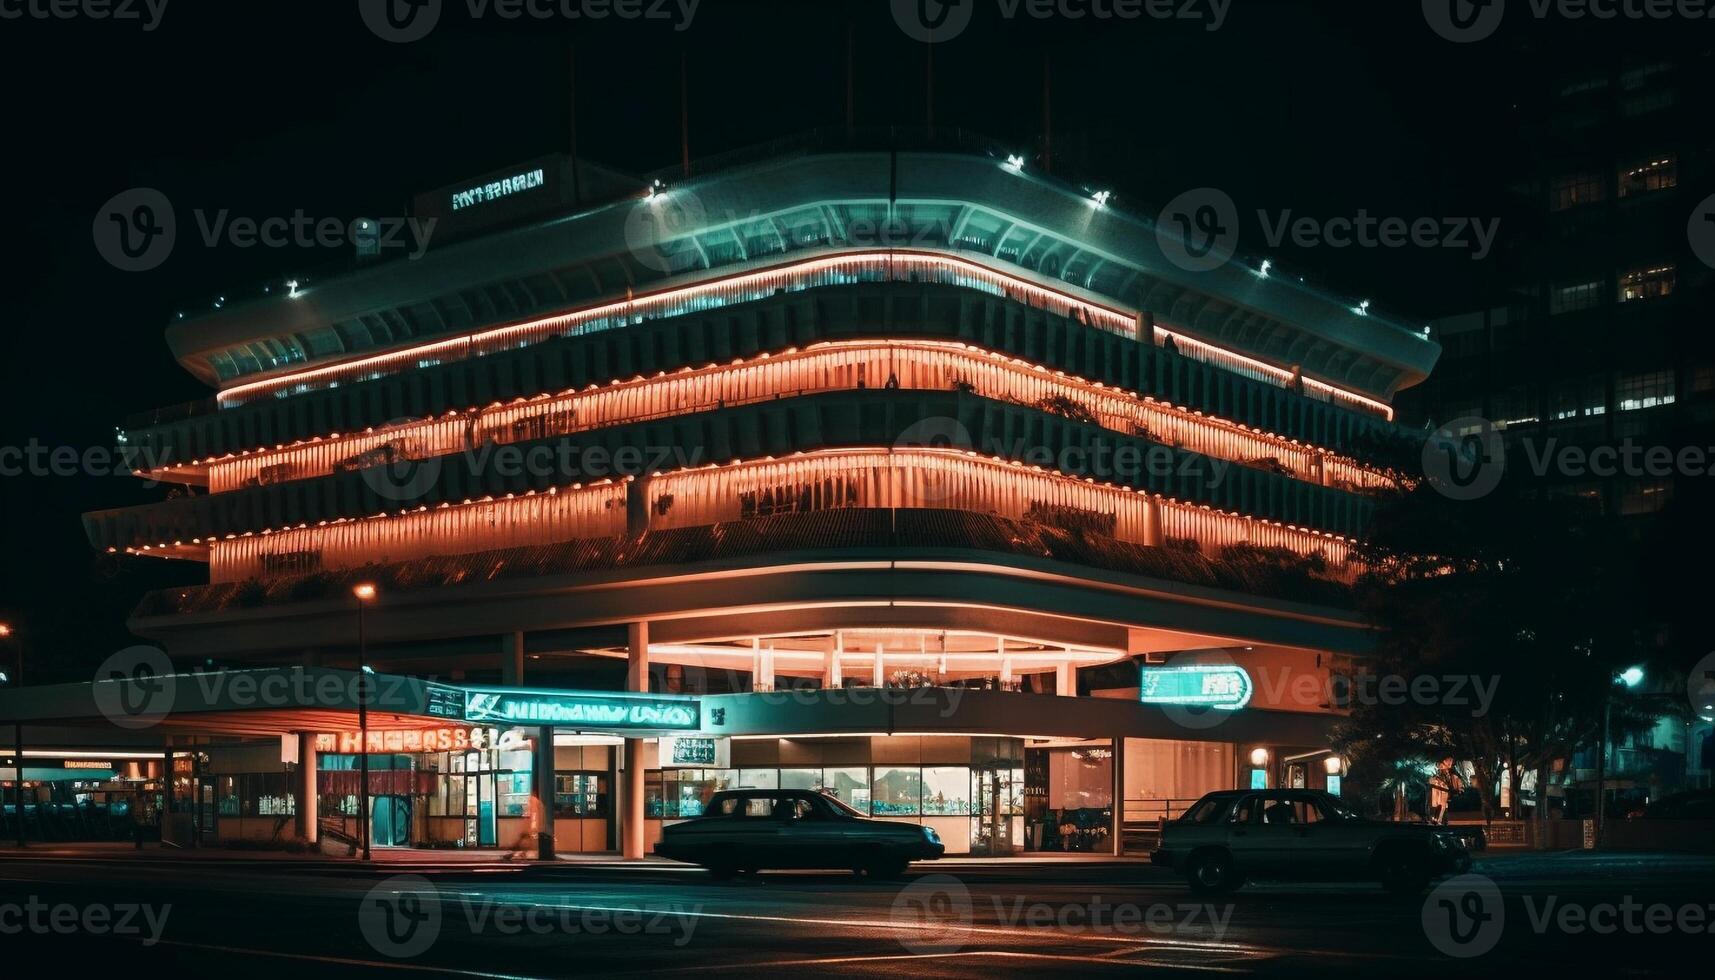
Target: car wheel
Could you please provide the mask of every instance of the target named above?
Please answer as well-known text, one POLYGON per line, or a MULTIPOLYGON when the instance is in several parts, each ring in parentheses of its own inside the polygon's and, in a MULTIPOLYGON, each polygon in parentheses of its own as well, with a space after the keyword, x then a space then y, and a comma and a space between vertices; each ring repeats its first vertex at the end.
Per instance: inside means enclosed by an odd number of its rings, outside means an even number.
POLYGON ((1225 893, 1237 889, 1240 881, 1231 855, 1222 850, 1198 855, 1189 862, 1186 871, 1187 879, 1192 891, 1205 894, 1225 893))
POLYGON ((1427 887, 1431 878, 1422 859, 1417 856, 1403 853, 1388 856, 1382 860, 1380 883, 1388 894, 1401 898, 1411 898, 1421 894, 1427 887))

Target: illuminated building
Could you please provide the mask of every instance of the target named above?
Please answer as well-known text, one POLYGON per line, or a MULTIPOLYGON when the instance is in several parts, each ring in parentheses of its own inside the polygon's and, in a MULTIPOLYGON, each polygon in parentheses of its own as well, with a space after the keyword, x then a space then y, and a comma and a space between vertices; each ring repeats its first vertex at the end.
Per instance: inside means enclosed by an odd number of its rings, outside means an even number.
MULTIPOLYGON (((192 489, 174 500, 87 515, 89 539, 105 551, 208 563, 210 584, 149 595, 131 624, 182 662, 349 669, 355 662, 353 584, 378 584, 365 615, 365 658, 385 675, 433 677, 465 699, 461 722, 494 725, 483 691, 625 690, 698 699, 697 728, 638 732, 520 707, 528 747, 429 753, 398 717, 371 783, 379 842, 509 846, 523 827, 544 724, 554 727, 558 848, 635 853, 720 784, 825 789, 878 816, 933 823, 954 853, 1116 847, 1121 829, 1251 775, 1250 755, 1265 752, 1267 779, 1323 784, 1329 676, 1370 645, 1365 624, 1344 602, 1371 489, 1389 481, 1358 448, 1390 430, 1394 392, 1425 377, 1439 350, 1414 330, 1240 262, 1193 274, 1168 263, 1148 222, 987 154, 838 150, 750 160, 669 182, 543 165, 544 178, 494 201, 430 194, 418 206, 443 224, 422 258, 374 264, 171 324, 167 339, 182 365, 218 389, 208 403, 153 412, 122 430, 152 478, 192 489), (476 779, 469 760, 501 770, 476 779)), ((354 811, 353 727, 328 732, 301 718, 234 734, 294 734, 324 748, 319 814, 354 811)), ((258 808, 234 788, 236 833, 258 808)), ((229 774, 231 747, 197 742, 229 774)))

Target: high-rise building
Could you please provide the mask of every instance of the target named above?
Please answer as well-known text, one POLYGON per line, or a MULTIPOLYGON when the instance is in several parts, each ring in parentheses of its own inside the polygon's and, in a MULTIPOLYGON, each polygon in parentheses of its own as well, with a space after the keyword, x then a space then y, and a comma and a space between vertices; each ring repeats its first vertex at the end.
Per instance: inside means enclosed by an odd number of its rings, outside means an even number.
MULTIPOLYGON (((537 807, 553 809, 559 848, 642 852, 663 822, 694 815, 719 786, 819 788, 874 816, 925 823, 956 853, 1122 847, 1126 822, 1148 822, 1217 787, 1339 785, 1326 734, 1340 714, 1330 679, 1371 644, 1347 591, 1371 490, 1388 480, 1357 448, 1392 424, 1394 393, 1428 375, 1439 349, 1419 332, 1236 259, 1195 273, 1168 259, 1154 227, 1094 194, 1033 173, 1028 162, 964 138, 914 151, 801 144, 635 179, 550 157, 422 197, 415 217, 439 219, 426 253, 303 282, 169 326, 167 340, 182 365, 217 390, 209 402, 151 413, 122 430, 148 477, 188 489, 170 500, 86 517, 91 543, 112 552, 207 563, 209 584, 148 595, 131 622, 179 663, 331 671, 364 661, 385 676, 436 679, 371 723, 369 804, 377 843, 509 845, 537 807)), ((158 730, 212 761, 220 834, 256 834, 288 796, 321 798, 306 833, 358 814, 351 713, 242 711, 185 687, 158 730), (309 778, 293 784, 251 744, 221 737, 300 734, 309 778)))
MULTIPOLYGON (((1478 418, 1499 426, 1508 470, 1516 469, 1540 491, 1576 499, 1590 521, 1616 521, 1635 544, 1639 576, 1653 573, 1643 545, 1661 534, 1660 515, 1676 500, 1694 509, 1709 479, 1705 450, 1715 443, 1715 341, 1708 330, 1715 237, 1715 142, 1704 122, 1715 52, 1694 37, 1652 45, 1653 54, 1629 53, 1607 33, 1567 24, 1553 42, 1518 50, 1520 87, 1509 100, 1517 143, 1495 146, 1490 197, 1503 204, 1505 257, 1498 265, 1496 297, 1488 309, 1445 317, 1432 330, 1446 353, 1433 378, 1401 400, 1402 423, 1474 429, 1478 418)), ((1684 715, 1684 678, 1657 668, 1648 684, 1664 706, 1652 731, 1618 735, 1609 755, 1610 793, 1643 799, 1685 785, 1709 785, 1711 713, 1684 715)), ((1569 775, 1592 800, 1600 768, 1592 748, 1569 775)), ((1666 631, 1638 608, 1638 635, 1651 642, 1666 631)))

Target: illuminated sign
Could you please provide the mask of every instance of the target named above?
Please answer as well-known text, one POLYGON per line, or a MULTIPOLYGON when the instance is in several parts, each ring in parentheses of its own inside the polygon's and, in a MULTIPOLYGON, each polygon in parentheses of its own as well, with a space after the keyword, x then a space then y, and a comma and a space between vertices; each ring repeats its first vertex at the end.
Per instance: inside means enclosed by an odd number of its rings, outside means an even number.
POLYGON ((64 760, 61 764, 64 769, 73 770, 107 770, 113 768, 113 764, 109 761, 69 760, 64 760))
POLYGON ((452 210, 458 211, 541 187, 545 184, 545 168, 536 169, 486 182, 471 188, 454 191, 451 196, 452 210))
POLYGON ((1220 710, 1238 710, 1250 702, 1253 691, 1252 681, 1247 672, 1240 667, 1230 664, 1195 664, 1176 666, 1142 668, 1140 682, 1140 700, 1147 704, 1208 707, 1220 710))
MULTIPOLYGON (((395 752, 405 753, 494 749, 509 750, 522 748, 525 742, 525 733, 495 728, 458 726, 415 730, 372 730, 368 732, 367 753, 395 752)), ((363 743, 359 731, 321 734, 316 735, 316 751, 323 753, 356 754, 363 743)))
POLYGON ((430 682, 426 686, 426 713, 431 716, 458 719, 463 719, 464 691, 459 688, 430 682))
POLYGON ((662 767, 701 767, 730 768, 730 740, 725 738, 680 736, 676 737, 663 737, 660 741, 660 763, 662 767))
POLYGON ((605 729, 693 730, 700 727, 699 705, 697 701, 553 692, 489 692, 469 691, 466 696, 465 715, 466 721, 511 724, 563 725, 605 729))

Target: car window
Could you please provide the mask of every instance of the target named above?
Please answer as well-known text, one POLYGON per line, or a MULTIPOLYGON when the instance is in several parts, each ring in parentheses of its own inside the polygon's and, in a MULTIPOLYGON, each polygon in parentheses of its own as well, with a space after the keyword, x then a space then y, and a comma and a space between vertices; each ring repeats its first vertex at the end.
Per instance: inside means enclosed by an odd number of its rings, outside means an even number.
POLYGON ((772 817, 774 810, 774 799, 767 797, 745 797, 736 799, 742 808, 741 813, 744 818, 767 818, 772 817))
POLYGON ((709 809, 706 815, 713 817, 731 817, 740 812, 741 799, 737 797, 726 797, 715 802, 709 809))
POLYGON ((825 809, 817 805, 815 801, 805 798, 791 798, 780 801, 785 805, 780 809, 781 816, 794 820, 813 820, 826 819, 827 815, 825 809))
POLYGON ((1299 818, 1296 801, 1274 797, 1264 799, 1262 806, 1262 822, 1267 825, 1289 825, 1302 822, 1299 818))
POLYGON ((1219 822, 1225 818, 1232 803, 1232 797, 1208 796, 1194 804, 1177 819, 1182 822, 1206 824, 1219 822))
POLYGON ((1228 822, 1236 824, 1248 824, 1257 822, 1261 801, 1258 796, 1246 796, 1241 799, 1233 809, 1228 822))

